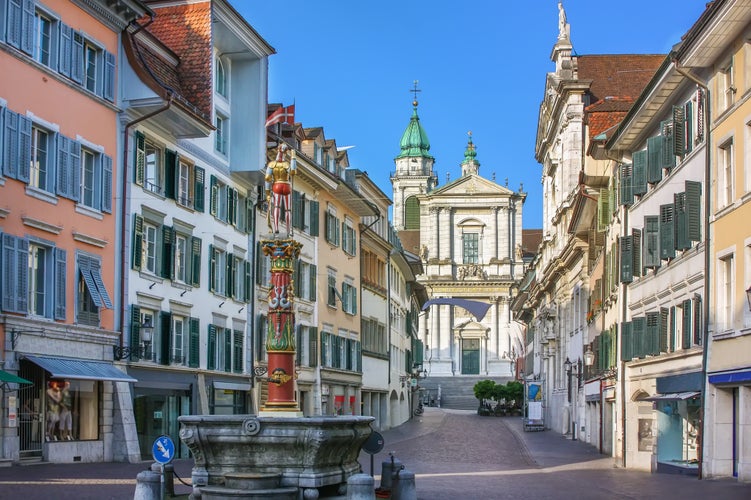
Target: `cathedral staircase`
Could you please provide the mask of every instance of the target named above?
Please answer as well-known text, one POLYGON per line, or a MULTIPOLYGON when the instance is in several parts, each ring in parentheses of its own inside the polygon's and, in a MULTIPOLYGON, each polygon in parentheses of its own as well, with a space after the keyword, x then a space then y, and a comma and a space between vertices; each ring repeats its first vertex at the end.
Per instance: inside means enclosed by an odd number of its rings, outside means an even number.
POLYGON ((438 389, 440 386, 440 406, 447 409, 466 410, 471 410, 476 411, 479 406, 479 401, 474 395, 473 389, 475 384, 480 381, 487 380, 492 380, 499 384, 505 384, 512 379, 508 377, 474 376, 468 376, 461 375, 450 377, 434 377, 430 376, 419 381, 423 404, 432 404, 433 400, 437 406, 438 403, 438 389))

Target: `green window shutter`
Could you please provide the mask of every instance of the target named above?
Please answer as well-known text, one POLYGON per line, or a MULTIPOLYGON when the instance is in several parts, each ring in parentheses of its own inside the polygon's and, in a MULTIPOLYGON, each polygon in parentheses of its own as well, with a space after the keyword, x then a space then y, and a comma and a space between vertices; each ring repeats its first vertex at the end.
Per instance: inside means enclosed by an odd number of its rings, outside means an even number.
POLYGON ((609 359, 607 365, 607 369, 617 366, 617 347, 618 329, 618 325, 614 324, 610 332, 609 343, 609 359))
POLYGON ((663 141, 662 148, 663 157, 662 160, 662 167, 669 170, 675 167, 676 162, 674 150, 675 148, 675 140, 672 120, 666 120, 661 123, 661 128, 663 141))
POLYGON ((659 242, 660 244, 659 227, 659 216, 644 216, 644 247, 643 264, 644 268, 656 269, 660 267, 659 242))
POLYGON ((616 212, 618 205, 618 200, 617 198, 619 189, 618 176, 617 172, 614 172, 614 175, 610 179, 609 187, 608 192, 609 190, 608 208, 610 215, 616 212))
POLYGON ((224 270, 225 274, 225 286, 224 295, 230 298, 234 298, 235 294, 236 261, 232 253, 226 253, 226 266, 224 270))
POLYGON ((685 250, 690 248, 691 244, 687 236, 688 231, 687 226, 686 193, 684 192, 674 194, 674 242, 676 250, 685 250))
POLYGON ((597 230, 601 232, 605 231, 609 225, 611 217, 611 213, 608 205, 609 201, 609 193, 608 189, 602 188, 600 191, 598 199, 597 222, 597 230))
POLYGON ((676 348, 676 338, 675 340, 676 332, 676 320, 677 322, 676 313, 676 307, 671 305, 670 312, 670 318, 669 333, 668 344, 669 352, 675 352, 676 348))
POLYGON ((693 322, 692 326, 693 334, 693 341, 695 345, 702 345, 703 339, 702 331, 704 331, 704 327, 702 323, 702 315, 703 313, 701 305, 702 303, 702 299, 700 295, 695 295, 693 301, 693 322))
POLYGON ((302 229, 303 213, 303 198, 300 192, 293 190, 292 195, 292 227, 298 229, 302 229))
POLYGON ((296 366, 302 366, 302 328, 299 324, 295 326, 295 362, 296 366))
POLYGON ((320 214, 320 208, 319 202, 315 201, 311 201, 309 205, 310 205, 310 217, 311 223, 310 232, 311 236, 319 236, 320 214))
POLYGON ((644 355, 658 355, 660 346, 660 312, 648 312, 646 315, 646 341, 644 355))
POLYGON ((135 134, 134 171, 135 178, 134 179, 135 184, 142 186, 144 185, 145 175, 145 137, 143 133, 136 131, 135 134))
POLYGON ((675 258, 674 216, 674 204, 666 204, 660 206, 660 219, 659 223, 660 243, 660 259, 666 260, 675 258))
POLYGON ((244 271, 244 297, 241 299, 248 304, 251 300, 252 294, 251 295, 252 279, 252 264, 248 261, 243 261, 244 271))
POLYGON ((621 361, 630 361, 633 356, 632 342, 633 342, 632 326, 632 322, 623 322, 621 325, 621 361))
POLYGON ((192 237, 191 240, 190 269, 190 281, 192 286, 199 287, 200 285, 201 256, 201 250, 202 240, 196 237, 192 237))
POLYGON ((682 345, 683 349, 687 349, 691 347, 692 335, 692 320, 693 318, 691 308, 692 304, 690 299, 688 299, 683 301, 682 306, 682 345))
POLYGON ((668 323, 669 317, 669 308, 660 308, 660 319, 659 342, 659 352, 668 352, 669 342, 669 327, 668 323))
POLYGON ((228 223, 234 226, 237 226, 238 220, 239 192, 235 189, 227 186, 227 192, 228 208, 227 212, 228 216, 228 223))
POLYGON ((627 236, 623 237, 619 237, 620 245, 620 283, 631 283, 633 280, 633 256, 634 252, 633 245, 633 240, 632 236, 627 236))
POLYGON ((632 173, 632 191, 634 195, 644 195, 647 191, 647 163, 648 155, 647 150, 643 150, 634 153, 632 159, 633 172, 632 173))
POLYGON ((632 349, 631 356, 637 358, 643 358, 646 354, 646 346, 649 344, 645 341, 646 335, 646 317, 633 317, 631 322, 632 326, 632 349))
POLYGON ((243 373, 243 355, 244 347, 243 330, 234 330, 233 339, 233 372, 238 373, 243 373))
POLYGON ((178 166, 179 162, 178 155, 175 151, 165 150, 165 187, 164 191, 165 197, 172 199, 176 199, 176 178, 179 174, 179 170, 178 166))
POLYGON ((672 145, 673 147, 673 155, 682 157, 685 153, 686 131, 686 119, 683 106, 673 106, 672 113, 673 141, 672 145))
POLYGON ((205 208, 205 170, 197 165, 194 169, 194 201, 193 208, 199 212, 203 212, 205 208))
POLYGON ((172 325, 171 321, 172 317, 170 313, 165 311, 160 311, 160 332, 159 330, 160 337, 160 364, 165 365, 169 365, 171 360, 171 349, 172 325))
POLYGON ((647 141, 647 152, 648 156, 647 161, 647 183, 658 183, 662 178, 662 167, 663 155, 662 151, 663 141, 663 136, 656 136, 654 137, 650 137, 647 141))
POLYGON ((263 254, 262 246, 260 242, 256 242, 255 261, 255 283, 258 285, 262 285, 263 275, 263 266, 262 264, 265 257, 263 254))
POLYGON ((685 123, 685 133, 684 154, 692 151, 693 149, 693 101, 688 101, 685 106, 684 118, 685 118, 684 125, 685 123))
POLYGON ((218 210, 218 190, 217 181, 213 174, 210 178, 210 196, 209 213, 216 217, 218 210))
POLYGON ((638 229, 632 229, 632 275, 637 277, 642 275, 641 257, 642 253, 642 231, 638 229))
POLYGON ((701 192, 702 190, 700 182, 686 180, 685 182, 686 202, 686 210, 687 220, 686 224, 687 234, 687 238, 691 241, 701 241, 701 226, 702 222, 701 215, 701 192))
POLYGON ((137 214, 134 214, 133 235, 133 243, 132 266, 134 270, 140 271, 142 267, 142 258, 144 231, 144 222, 143 217, 137 214))
POLYGON ((620 166, 620 205, 632 205, 634 200, 633 195, 634 197, 632 182, 632 178, 633 166, 630 164, 624 164, 620 166))
POLYGON ((216 268, 216 251, 213 245, 209 245, 209 291, 216 292, 215 287, 215 281, 217 269, 216 268))
POLYGON ((309 364, 312 368, 318 366, 319 355, 317 345, 318 347, 318 329, 315 327, 311 327, 309 330, 309 364))
POLYGON ((130 338, 131 358, 135 357, 137 358, 133 352, 133 349, 140 349, 140 339, 141 317, 140 307, 136 305, 132 305, 131 309, 130 338))
POLYGON ((317 281, 317 266, 313 264, 310 265, 309 286, 309 295, 308 299, 315 302, 317 295, 317 287, 316 289, 317 281))
POLYGON ((175 238, 176 238, 174 229, 168 226, 162 226, 162 259, 161 263, 160 276, 164 278, 174 279, 174 264, 175 238))
POLYGON ((195 368, 199 367, 200 343, 200 320, 197 318, 190 318, 189 327, 189 366, 195 368))
POLYGON ((224 372, 232 372, 232 357, 233 352, 232 335, 232 331, 227 328, 223 329, 224 333, 224 372))
POLYGON ((416 196, 411 196, 405 201, 404 226, 406 230, 413 230, 420 229, 420 211, 419 202, 416 196))
POLYGON ((216 367, 216 339, 217 333, 215 325, 210 324, 208 327, 208 334, 207 357, 207 370, 214 370, 216 367))

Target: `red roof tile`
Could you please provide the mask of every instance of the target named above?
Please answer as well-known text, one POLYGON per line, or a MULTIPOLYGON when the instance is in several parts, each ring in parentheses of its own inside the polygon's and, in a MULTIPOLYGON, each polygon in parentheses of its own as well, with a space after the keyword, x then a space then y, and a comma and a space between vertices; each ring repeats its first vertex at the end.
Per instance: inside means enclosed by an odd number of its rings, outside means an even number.
POLYGON ((627 97, 636 99, 665 59, 664 55, 617 54, 615 55, 585 55, 577 57, 578 77, 584 80, 592 80, 590 91, 591 98, 589 102, 595 102, 610 97, 627 97))

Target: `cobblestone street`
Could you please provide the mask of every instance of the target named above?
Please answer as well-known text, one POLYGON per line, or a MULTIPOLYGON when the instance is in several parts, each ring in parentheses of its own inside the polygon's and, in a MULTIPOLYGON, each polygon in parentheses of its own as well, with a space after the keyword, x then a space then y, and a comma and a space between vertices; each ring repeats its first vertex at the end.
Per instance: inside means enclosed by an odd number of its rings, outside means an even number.
MULTIPOLYGON (((377 486, 382 462, 389 459, 388 453, 392 450, 408 471, 415 472, 419 500, 468 499, 533 499, 537 500, 569 498, 584 499, 661 499, 668 498, 697 499, 712 498, 726 500, 751 498, 751 485, 738 483, 734 480, 698 480, 694 477, 630 471, 615 467, 611 458, 604 458, 587 444, 571 441, 551 432, 523 433, 520 418, 479 417, 474 412, 426 408, 424 414, 397 428, 382 433, 385 443, 383 450, 372 458, 377 486)), ((133 498, 136 475, 150 465, 147 461, 140 464, 41 464, 0 468, 0 499, 56 499, 124 500, 133 498)), ((191 461, 181 460, 175 463, 175 470, 187 483, 190 479, 191 461)), ((360 460, 364 472, 370 473, 371 456, 362 452, 360 460)), ((180 495, 186 495, 191 489, 175 480, 175 492, 180 495)))

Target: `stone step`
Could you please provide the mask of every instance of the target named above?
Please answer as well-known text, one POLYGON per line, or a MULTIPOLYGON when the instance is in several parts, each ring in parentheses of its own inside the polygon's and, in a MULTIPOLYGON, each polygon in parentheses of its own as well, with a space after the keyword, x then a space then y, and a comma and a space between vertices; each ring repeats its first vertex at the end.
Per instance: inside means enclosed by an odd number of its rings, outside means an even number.
POLYGON ((225 487, 232 489, 244 489, 248 490, 267 489, 271 489, 279 487, 281 478, 281 474, 275 473, 232 472, 224 474, 225 482, 225 487))
POLYGON ((297 487, 285 487, 262 489, 245 489, 231 488, 219 486, 206 486, 200 487, 201 497, 202 500, 215 500, 238 499, 257 500, 261 499, 276 500, 298 500, 299 496, 299 491, 297 487))

